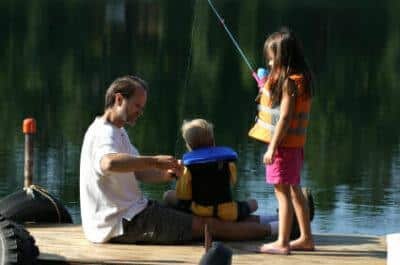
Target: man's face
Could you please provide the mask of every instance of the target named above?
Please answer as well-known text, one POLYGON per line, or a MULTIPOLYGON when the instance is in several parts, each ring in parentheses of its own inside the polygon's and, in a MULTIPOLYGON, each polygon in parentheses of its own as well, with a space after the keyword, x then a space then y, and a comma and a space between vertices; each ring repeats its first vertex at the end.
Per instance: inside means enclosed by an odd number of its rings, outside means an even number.
POLYGON ((121 117, 125 124, 131 125, 131 126, 135 125, 137 118, 142 115, 147 99, 147 93, 142 87, 138 87, 140 88, 137 88, 133 96, 128 99, 123 99, 123 100, 120 111, 121 117))

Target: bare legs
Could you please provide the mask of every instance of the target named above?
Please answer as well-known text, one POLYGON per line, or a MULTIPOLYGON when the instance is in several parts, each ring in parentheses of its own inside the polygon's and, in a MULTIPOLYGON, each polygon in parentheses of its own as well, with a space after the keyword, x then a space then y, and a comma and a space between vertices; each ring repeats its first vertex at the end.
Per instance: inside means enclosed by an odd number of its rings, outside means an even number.
POLYGON ((262 239, 270 235, 270 226, 257 223, 244 221, 242 222, 232 222, 222 221, 218 219, 210 217, 203 217, 193 216, 192 229, 192 235, 193 239, 199 239, 203 238, 204 234, 204 227, 206 223, 209 231, 213 238, 220 240, 247 240, 262 239))
POLYGON ((283 184, 278 184, 274 186, 276 198, 277 198, 279 207, 279 232, 278 239, 274 242, 267 244, 265 244, 260 247, 260 251, 263 252, 273 254, 289 254, 289 238, 291 229, 293 210, 290 195, 290 186, 283 184))
POLYGON ((311 232, 310 219, 308 205, 305 199, 301 190, 300 186, 296 185, 297 186, 290 186, 290 190, 292 201, 293 207, 296 214, 299 225, 300 231, 300 237, 294 241, 290 242, 290 248, 293 250, 310 250, 308 251, 314 250, 314 243, 311 232))
POLYGON ((299 185, 276 184, 274 187, 279 207, 279 235, 277 240, 269 244, 265 244, 261 246, 260 251, 265 253, 276 254, 289 254, 290 250, 299 250, 310 251, 314 250, 314 244, 311 232, 309 212, 308 206, 299 185), (289 242, 291 228, 293 215, 293 210, 295 211, 300 230, 300 237, 292 242, 289 242))
MULTIPOLYGON (((168 205, 176 205, 178 201, 177 197, 176 196, 176 191, 174 190, 167 190, 163 195, 163 201, 168 205)), ((250 213, 255 212, 258 208, 258 204, 256 200, 254 199, 249 199, 246 201, 249 207, 250 211, 250 213)))
MULTIPOLYGON (((222 221, 216 218, 210 217, 205 217, 193 216, 192 229, 192 235, 193 239, 202 239, 204 236, 204 226, 207 224, 209 232, 213 238, 220 240, 242 240, 263 239, 270 235, 270 224, 259 224, 259 216, 248 216, 245 220, 238 222, 234 222, 222 221)), ((174 190, 165 191, 163 198, 165 203, 170 206, 177 205, 176 193, 174 190)), ((257 201, 253 199, 249 199, 247 202, 249 206, 250 212, 256 211, 258 207, 257 201)))

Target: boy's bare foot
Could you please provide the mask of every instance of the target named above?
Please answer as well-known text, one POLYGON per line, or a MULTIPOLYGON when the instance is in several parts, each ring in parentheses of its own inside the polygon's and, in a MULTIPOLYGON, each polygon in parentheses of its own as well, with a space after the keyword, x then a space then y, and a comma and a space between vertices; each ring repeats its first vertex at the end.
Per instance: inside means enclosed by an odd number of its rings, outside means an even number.
POLYGON ((310 239, 311 240, 307 240, 299 238, 300 239, 295 240, 290 242, 290 249, 296 251, 313 251, 315 250, 315 246, 313 241, 310 239))
POLYGON ((290 250, 288 246, 281 246, 276 242, 272 242, 274 243, 264 244, 259 248, 259 252, 267 254, 275 254, 284 255, 288 255, 290 254, 290 250))

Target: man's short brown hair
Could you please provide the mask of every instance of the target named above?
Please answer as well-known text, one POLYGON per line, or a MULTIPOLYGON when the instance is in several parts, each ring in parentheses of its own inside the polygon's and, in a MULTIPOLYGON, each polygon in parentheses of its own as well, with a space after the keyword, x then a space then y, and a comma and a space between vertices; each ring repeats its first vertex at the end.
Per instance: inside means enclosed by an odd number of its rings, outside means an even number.
POLYGON ((113 107, 115 102, 115 95, 116 93, 120 93, 124 98, 128 99, 132 96, 133 96, 136 90, 136 88, 141 87, 145 90, 147 90, 148 89, 147 84, 145 81, 140 78, 136 76, 130 75, 125 75, 127 76, 120 77, 114 80, 108 88, 105 97, 105 109, 107 109, 113 107))

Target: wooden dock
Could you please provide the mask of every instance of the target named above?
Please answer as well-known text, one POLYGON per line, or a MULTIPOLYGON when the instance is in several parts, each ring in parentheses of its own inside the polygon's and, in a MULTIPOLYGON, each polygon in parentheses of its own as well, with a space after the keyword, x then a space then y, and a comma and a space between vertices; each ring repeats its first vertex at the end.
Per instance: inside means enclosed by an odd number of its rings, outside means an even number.
MULTIPOLYGON (((199 243, 194 243, 190 245, 166 246, 152 245, 93 244, 85 239, 80 225, 42 225, 26 227, 35 239, 41 253, 39 257, 40 264, 80 264, 134 265, 141 264, 147 265, 184 264, 198 264, 204 252, 203 246, 199 243)), ((316 234, 315 238, 317 250, 313 252, 292 252, 290 256, 270 255, 256 253, 257 247, 263 242, 259 241, 243 242, 229 242, 223 243, 233 250, 232 264, 253 264, 297 265, 310 264, 339 264, 370 265, 375 264, 386 265, 386 242, 385 237, 350 235, 316 234)))

